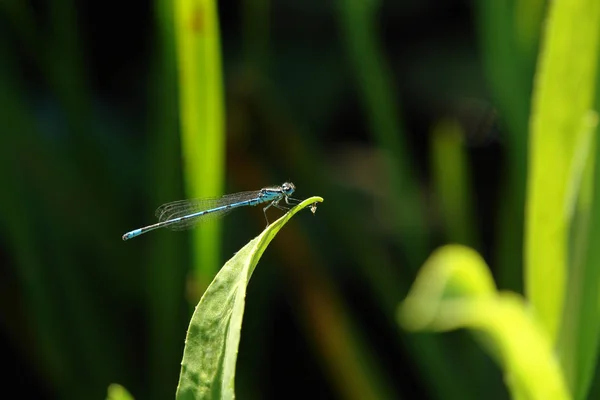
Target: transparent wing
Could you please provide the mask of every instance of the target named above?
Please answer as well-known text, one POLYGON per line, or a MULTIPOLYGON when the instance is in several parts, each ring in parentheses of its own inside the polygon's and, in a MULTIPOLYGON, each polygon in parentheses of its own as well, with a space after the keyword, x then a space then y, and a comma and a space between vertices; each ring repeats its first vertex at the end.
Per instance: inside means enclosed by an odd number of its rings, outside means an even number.
MULTIPOLYGON (((160 222, 165 222, 177 218, 189 215, 202 211, 206 211, 223 206, 247 201, 258 197, 260 191, 250 191, 248 192, 241 192, 227 195, 215 198, 193 199, 176 201, 164 204, 157 208, 155 214, 160 222)), ((232 211, 235 208, 228 208, 222 210, 211 212, 177 222, 166 226, 169 230, 183 230, 191 228, 201 221, 222 217, 232 211)))
POLYGON ((165 226, 168 230, 179 231, 190 229, 202 222, 219 218, 224 216, 234 210, 236 208, 227 208, 222 210, 221 210, 182 220, 165 226))

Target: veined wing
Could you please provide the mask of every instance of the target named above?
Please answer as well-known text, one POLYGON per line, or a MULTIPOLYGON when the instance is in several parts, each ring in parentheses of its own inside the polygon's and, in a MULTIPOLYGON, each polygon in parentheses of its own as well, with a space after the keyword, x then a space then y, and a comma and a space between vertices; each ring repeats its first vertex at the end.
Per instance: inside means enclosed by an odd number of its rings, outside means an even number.
POLYGON ((220 217, 225 215, 232 211, 235 207, 230 207, 215 211, 210 211, 220 207, 247 201, 258 197, 260 191, 249 191, 236 193, 214 198, 193 199, 176 201, 164 204, 157 208, 155 214, 160 223, 183 217, 204 211, 209 211, 209 212, 192 217, 183 219, 168 225, 166 227, 172 230, 185 230, 197 224, 198 222, 220 217))

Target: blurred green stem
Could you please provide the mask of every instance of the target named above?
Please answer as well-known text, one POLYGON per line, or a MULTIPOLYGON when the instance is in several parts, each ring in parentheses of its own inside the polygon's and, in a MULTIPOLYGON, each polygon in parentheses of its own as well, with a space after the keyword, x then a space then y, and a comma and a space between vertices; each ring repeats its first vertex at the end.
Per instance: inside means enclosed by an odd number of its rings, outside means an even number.
MULTIPOLYGON (((167 234, 163 235, 158 234, 146 239, 152 242, 147 261, 148 269, 147 280, 150 323, 148 348, 150 353, 148 391, 154 399, 172 398, 177 384, 180 357, 183 347, 182 338, 185 318, 182 310, 185 275, 183 267, 188 259, 186 251, 186 243, 179 236, 167 234)), ((177 65, 176 60, 174 8, 171 0, 160 0, 155 3, 156 16, 157 38, 149 79, 148 126, 150 142, 147 168, 149 177, 147 186, 152 189, 151 204, 158 204, 181 196, 182 191, 180 166, 181 152, 178 131, 177 65)))
POLYGON ((350 59, 354 67, 358 85, 370 125, 370 130, 375 137, 381 149, 385 150, 389 167, 389 183, 392 188, 396 226, 400 241, 406 252, 411 268, 416 269, 424 258, 427 248, 428 233, 426 228, 425 213, 420 190, 415 179, 409 151, 404 140, 404 133, 401 127, 400 108, 394 93, 393 78, 377 37, 376 21, 375 16, 379 5, 379 1, 338 0, 339 14, 343 35, 350 59))
POLYGON ((431 151, 432 168, 437 198, 441 214, 441 220, 447 236, 447 241, 454 243, 459 243, 476 249, 480 248, 475 238, 475 230, 473 218, 474 209, 471 197, 471 183, 469 173, 466 150, 464 144, 464 134, 459 124, 453 120, 442 120, 437 123, 432 132, 431 151))
POLYGON ((570 267, 568 263, 568 243, 572 216, 589 148, 589 137, 595 129, 590 127, 589 115, 595 95, 600 19, 600 4, 595 0, 554 1, 550 7, 537 69, 530 124, 526 213, 525 268, 526 293, 553 343, 556 343, 562 322, 570 267))
POLYGON ((585 399, 590 388, 597 360, 598 348, 598 334, 600 330, 600 319, 597 305, 599 304, 598 285, 600 281, 600 250, 594 243, 600 242, 600 214, 597 210, 600 197, 600 187, 598 180, 600 169, 596 159, 600 151, 596 134, 597 115, 595 116, 589 137, 591 149, 586 160, 585 169, 573 222, 570 262, 570 268, 564 316, 559 344, 560 357, 567 380, 576 399, 585 399))
MULTIPOLYGON (((188 198, 213 197, 222 194, 225 174, 225 143, 223 97, 219 28, 216 0, 179 0, 174 3, 175 32, 178 67, 181 132, 184 180, 188 198)), ((201 294, 212 279, 215 272, 220 265, 221 225, 218 221, 208 221, 193 231, 193 262, 196 280, 201 294)), ((190 299, 194 305, 197 299, 190 299)))
POLYGON ((505 164, 504 178, 501 183, 497 228, 498 236, 495 253, 498 287, 519 292, 523 292, 522 261, 522 253, 527 152, 527 139, 529 110, 530 106, 529 102, 532 84, 531 79, 534 66, 530 59, 535 53, 525 57, 519 49, 514 18, 514 10, 508 2, 500 1, 482 1, 474 3, 478 10, 476 21, 479 32, 481 50, 483 55, 484 67, 488 76, 494 100, 501 113, 508 160, 505 164))

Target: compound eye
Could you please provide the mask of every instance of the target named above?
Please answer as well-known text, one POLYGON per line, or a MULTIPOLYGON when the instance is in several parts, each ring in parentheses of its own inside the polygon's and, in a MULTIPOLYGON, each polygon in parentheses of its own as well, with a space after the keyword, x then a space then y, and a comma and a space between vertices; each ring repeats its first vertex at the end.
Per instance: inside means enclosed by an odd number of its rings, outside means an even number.
POLYGON ((290 193, 294 191, 295 190, 295 186, 291 183, 287 182, 285 182, 282 186, 283 191, 287 193, 290 193))

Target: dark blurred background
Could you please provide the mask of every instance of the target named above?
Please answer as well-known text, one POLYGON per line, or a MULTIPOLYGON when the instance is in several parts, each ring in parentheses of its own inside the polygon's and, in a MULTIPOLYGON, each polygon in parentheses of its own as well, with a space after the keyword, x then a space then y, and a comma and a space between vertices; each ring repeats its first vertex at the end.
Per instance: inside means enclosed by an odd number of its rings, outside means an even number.
MULTIPOLYGON (((248 288, 236 381, 239 399, 321 398, 328 399, 400 398, 451 399, 508 398, 499 369, 464 331, 444 334, 408 334, 398 326, 395 311, 428 254, 439 245, 457 241, 475 247, 488 261, 499 287, 521 292, 521 258, 527 119, 544 2, 398 1, 260 0, 218 2, 225 102, 226 192, 252 190, 290 180, 297 185, 297 197, 323 196, 315 216, 302 211, 285 226, 265 253, 248 288)), ((104 398, 109 383, 122 383, 138 400, 174 397, 187 325, 197 297, 190 294, 191 246, 190 233, 157 231, 124 243, 121 234, 153 222, 153 210, 160 204, 186 197, 181 165, 176 68, 169 46, 167 2, 156 1, 6 0, 0 3, 0 179, 3 189, 0 198, 0 344, 5 366, 4 385, 25 398, 69 399, 104 398)), ((239 210, 223 220, 221 264, 265 227, 262 212, 258 209, 239 210)))

